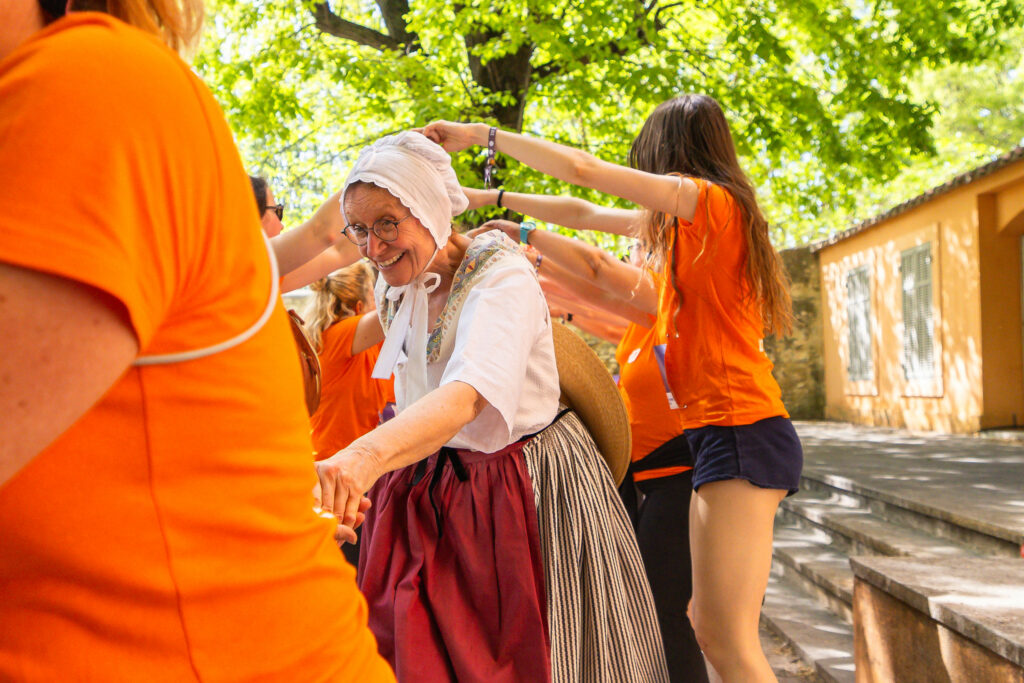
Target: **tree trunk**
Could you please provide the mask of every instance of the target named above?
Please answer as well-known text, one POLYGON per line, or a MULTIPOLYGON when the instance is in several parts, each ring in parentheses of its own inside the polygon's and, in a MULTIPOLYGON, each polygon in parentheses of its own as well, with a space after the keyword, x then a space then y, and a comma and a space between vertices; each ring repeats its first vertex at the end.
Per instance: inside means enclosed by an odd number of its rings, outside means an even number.
POLYGON ((523 126, 523 118, 527 93, 532 74, 532 67, 530 62, 534 48, 533 44, 523 43, 516 52, 496 58, 484 63, 476 56, 472 54, 473 47, 501 37, 497 34, 483 32, 467 35, 465 39, 469 67, 475 82, 490 92, 499 93, 510 93, 513 97, 510 104, 493 104, 490 111, 501 127, 521 133, 523 126))

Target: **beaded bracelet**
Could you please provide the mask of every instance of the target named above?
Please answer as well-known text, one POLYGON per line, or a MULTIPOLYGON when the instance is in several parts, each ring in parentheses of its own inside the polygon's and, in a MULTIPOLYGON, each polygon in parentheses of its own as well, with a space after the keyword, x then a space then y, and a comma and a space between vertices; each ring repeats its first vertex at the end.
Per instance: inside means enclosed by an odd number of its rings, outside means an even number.
POLYGON ((484 168, 484 178, 485 186, 489 189, 492 183, 494 169, 496 165, 495 152, 496 154, 496 139, 497 127, 490 127, 488 135, 488 150, 487 157, 484 168))

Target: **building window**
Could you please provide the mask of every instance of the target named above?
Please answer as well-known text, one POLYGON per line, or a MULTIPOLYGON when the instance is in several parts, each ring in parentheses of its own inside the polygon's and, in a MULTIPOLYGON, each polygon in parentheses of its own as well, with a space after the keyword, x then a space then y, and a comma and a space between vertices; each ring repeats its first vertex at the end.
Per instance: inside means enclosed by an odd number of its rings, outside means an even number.
POLYGON ((873 379, 873 364, 871 330, 870 281, 868 266, 863 266, 852 270, 847 274, 846 284, 848 322, 848 347, 849 351, 848 376, 851 381, 869 381, 873 379))
POLYGON ((932 285, 932 263, 930 242, 901 252, 902 303, 904 328, 903 335, 903 367, 905 380, 933 380, 935 375, 934 352, 934 331, 932 285))

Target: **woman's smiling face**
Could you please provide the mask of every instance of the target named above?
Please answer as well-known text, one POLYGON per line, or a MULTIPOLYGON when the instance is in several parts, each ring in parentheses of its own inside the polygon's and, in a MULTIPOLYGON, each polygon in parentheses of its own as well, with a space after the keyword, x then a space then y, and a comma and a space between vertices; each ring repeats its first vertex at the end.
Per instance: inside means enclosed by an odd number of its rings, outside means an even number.
POLYGON ((364 227, 369 231, 366 244, 359 247, 360 253, 372 261, 390 286, 403 286, 408 284, 427 267, 434 254, 436 246, 433 236, 422 224, 396 197, 383 188, 371 184, 359 183, 351 186, 344 196, 344 210, 348 224, 364 227), (382 240, 369 228, 382 219, 398 222, 398 236, 391 242, 382 240))

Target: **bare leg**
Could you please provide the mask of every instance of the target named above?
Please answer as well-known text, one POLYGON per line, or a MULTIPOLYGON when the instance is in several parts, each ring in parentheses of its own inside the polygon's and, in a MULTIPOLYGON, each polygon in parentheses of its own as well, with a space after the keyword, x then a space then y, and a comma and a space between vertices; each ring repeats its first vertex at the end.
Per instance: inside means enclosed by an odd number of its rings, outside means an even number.
POLYGON ((735 479, 704 484, 693 496, 690 509, 691 550, 694 579, 692 611, 693 625, 704 654, 724 683, 773 682, 777 680, 762 651, 759 636, 759 615, 770 572, 774 515, 779 503, 785 496, 785 491, 759 488, 744 480, 735 479))

